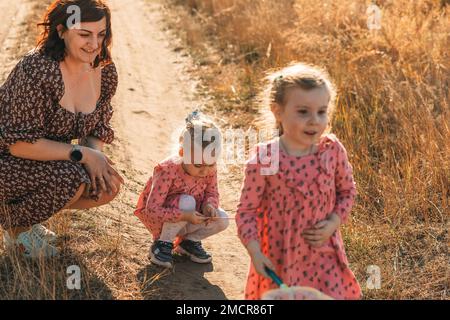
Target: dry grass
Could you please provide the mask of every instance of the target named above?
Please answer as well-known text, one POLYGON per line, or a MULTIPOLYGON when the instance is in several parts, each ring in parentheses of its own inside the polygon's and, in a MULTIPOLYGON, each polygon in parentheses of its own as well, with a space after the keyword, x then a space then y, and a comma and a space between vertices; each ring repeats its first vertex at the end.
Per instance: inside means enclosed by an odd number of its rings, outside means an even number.
POLYGON ((261 88, 260 80, 266 70, 282 66, 292 61, 304 61, 325 67, 335 80, 339 93, 333 130, 346 146, 355 172, 359 195, 353 211, 352 222, 344 228, 347 251, 357 277, 365 289, 366 269, 369 265, 379 265, 382 273, 382 288, 378 290, 364 289, 365 298, 396 299, 448 299, 448 226, 450 183, 449 97, 450 67, 449 47, 450 33, 449 8, 445 1, 417 0, 376 1, 382 10, 382 30, 370 33, 366 25, 366 9, 369 2, 361 0, 324 1, 294 0, 268 1, 234 0, 173 0, 169 9, 177 11, 172 26, 179 31, 190 51, 197 61, 205 86, 205 95, 211 95, 215 98, 209 103, 211 112, 225 118, 233 127, 246 127, 257 124, 261 107, 256 98, 261 88))
MULTIPOLYGON (((359 194, 352 221, 345 229, 345 240, 354 270, 364 286, 367 265, 376 264, 382 269, 382 290, 365 290, 366 298, 431 298, 448 299, 448 236, 447 229, 450 168, 448 90, 449 81, 448 30, 448 9, 440 9, 437 1, 383 1, 383 32, 371 35, 365 28, 365 1, 323 1, 318 5, 306 0, 287 1, 213 0, 173 1, 177 30, 183 30, 183 37, 197 61, 204 81, 203 95, 213 97, 209 107, 234 127, 246 127, 258 119, 259 106, 256 100, 264 70, 283 65, 292 60, 301 60, 325 66, 335 79, 340 92, 334 130, 344 142, 351 156, 358 184, 359 194)), ((132 182, 119 197, 116 207, 60 214, 50 221, 50 227, 62 236, 63 248, 62 257, 46 261, 29 261, 19 257, 13 252, 6 256, 0 242, 0 299, 118 299, 143 298, 154 299, 184 297, 175 290, 168 293, 161 289, 168 284, 167 274, 144 264, 147 247, 139 247, 136 233, 125 216, 118 216, 116 212, 130 212, 134 204, 129 201, 139 188, 132 182), (83 291, 73 291, 66 288, 67 268, 74 264, 81 268, 83 291)), ((35 43, 36 31, 33 27, 50 0, 36 2, 36 7, 15 54, 18 59, 35 43)), ((240 176, 234 176, 229 179, 238 183, 240 176)))

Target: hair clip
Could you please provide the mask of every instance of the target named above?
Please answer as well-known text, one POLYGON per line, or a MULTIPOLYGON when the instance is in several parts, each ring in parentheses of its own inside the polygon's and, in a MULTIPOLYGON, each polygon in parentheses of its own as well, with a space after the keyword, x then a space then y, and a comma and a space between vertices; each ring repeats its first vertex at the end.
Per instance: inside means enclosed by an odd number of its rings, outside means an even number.
POLYGON ((283 79, 283 75, 281 75, 275 78, 275 82, 278 82, 282 80, 283 79))
POLYGON ((193 124, 191 123, 195 120, 199 120, 200 118, 200 111, 198 110, 193 111, 191 114, 190 113, 186 119, 186 124, 193 124))

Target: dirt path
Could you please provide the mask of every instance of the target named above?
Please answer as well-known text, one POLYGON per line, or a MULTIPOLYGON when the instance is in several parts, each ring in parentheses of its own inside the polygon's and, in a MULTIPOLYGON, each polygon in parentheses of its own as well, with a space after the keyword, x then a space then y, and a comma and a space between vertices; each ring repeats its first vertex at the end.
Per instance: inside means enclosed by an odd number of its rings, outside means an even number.
MULTIPOLYGON (((108 146, 107 151, 126 179, 126 185, 115 202, 102 208, 79 214, 91 216, 95 211, 95 229, 108 229, 109 240, 117 243, 117 255, 104 259, 116 259, 105 264, 117 264, 112 269, 96 268, 95 273, 106 285, 111 292, 111 298, 155 299, 242 299, 248 263, 248 258, 236 235, 236 230, 233 220, 229 229, 219 235, 204 241, 205 246, 213 255, 213 264, 204 266, 194 264, 181 257, 177 257, 174 272, 168 272, 150 264, 147 257, 151 236, 132 213, 139 194, 157 162, 170 155, 179 126, 183 125, 186 115, 199 104, 194 97, 196 83, 186 70, 193 67, 188 58, 177 50, 173 50, 176 39, 165 31, 161 3, 157 0, 108 0, 112 10, 114 38, 113 55, 119 74, 119 87, 113 102, 115 113, 113 120, 117 138, 112 146, 108 146), (115 281, 119 277, 127 281, 115 281)), ((0 12, 11 21, 0 24, 0 80, 4 79, 24 50, 18 47, 19 39, 27 32, 24 24, 33 4, 32 0, 15 0, 16 6, 11 6, 10 1, 0 0, 0 12)), ((240 185, 230 187, 221 181, 221 205, 233 216, 240 185)), ((94 268, 97 260, 91 264, 86 261, 89 270, 94 268)))
MULTIPOLYGON (((113 12, 115 37, 114 48, 114 59, 120 75, 120 86, 114 102, 116 110, 114 121, 117 132, 118 140, 112 150, 113 155, 118 154, 122 170, 126 167, 130 188, 135 184, 140 190, 157 162, 171 153, 179 126, 183 125, 185 117, 198 103, 193 97, 195 83, 184 70, 191 65, 189 60, 172 50, 171 37, 168 33, 162 31, 163 25, 159 1, 109 0, 113 12)), ((244 250, 237 239, 234 223, 224 233, 205 241, 205 245, 214 255, 214 265, 200 266, 182 260, 177 263, 174 272, 163 282, 169 286, 174 293, 184 299, 242 299, 244 281, 248 262, 244 250)), ((149 243, 148 234, 134 217, 129 217, 130 211, 128 211, 130 234, 135 234, 133 242, 138 243, 141 249, 147 252, 149 243)), ((230 192, 222 192, 222 206, 227 209, 235 208, 236 190, 226 190, 230 192)), ((137 201, 137 193, 131 189, 127 197, 137 201)))
POLYGON ((10 1, 4 0, 0 0, 0 11, 2 15, 2 22, 0 25, 0 79, 3 83, 3 79, 8 75, 6 73, 11 69, 16 62, 17 55, 23 48, 20 40, 25 36, 26 30, 26 23, 29 13, 33 7, 32 1, 22 0, 17 0, 12 6, 10 1))

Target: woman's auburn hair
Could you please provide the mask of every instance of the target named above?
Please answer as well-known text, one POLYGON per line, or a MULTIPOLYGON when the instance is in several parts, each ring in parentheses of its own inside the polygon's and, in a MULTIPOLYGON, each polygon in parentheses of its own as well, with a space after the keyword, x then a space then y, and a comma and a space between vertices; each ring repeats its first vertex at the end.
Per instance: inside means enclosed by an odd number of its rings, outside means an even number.
POLYGON ((57 28, 59 25, 63 25, 64 30, 68 30, 67 24, 69 19, 72 18, 73 12, 69 10, 71 6, 77 6, 81 15, 81 22, 96 22, 106 18, 106 32, 101 51, 94 61, 93 65, 94 69, 100 65, 105 66, 111 63, 112 59, 110 49, 112 42, 111 12, 108 6, 101 0, 55 0, 48 8, 45 14, 42 22, 37 25, 44 28, 37 41, 37 48, 40 52, 58 62, 63 61, 66 56, 66 47, 63 39, 60 38, 57 28))

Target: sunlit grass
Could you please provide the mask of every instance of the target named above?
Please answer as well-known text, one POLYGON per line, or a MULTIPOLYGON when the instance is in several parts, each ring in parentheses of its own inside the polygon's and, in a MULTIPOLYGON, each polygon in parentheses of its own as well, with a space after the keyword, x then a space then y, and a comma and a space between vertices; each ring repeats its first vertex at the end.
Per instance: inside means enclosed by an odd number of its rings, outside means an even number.
POLYGON ((292 61, 302 61, 326 67, 338 87, 337 111, 333 123, 333 130, 347 148, 354 169, 359 193, 353 212, 352 222, 344 228, 345 240, 352 265, 364 288, 368 265, 378 265, 382 269, 382 290, 364 290, 366 298, 448 298, 447 223, 449 213, 450 177, 449 103, 450 59, 448 51, 450 36, 449 6, 443 1, 409 1, 405 0, 376 2, 382 10, 381 31, 368 31, 366 10, 370 2, 354 0, 332 1, 286 0, 276 1, 224 0, 199 0, 181 1, 173 0, 172 4, 178 9, 174 26, 184 38, 192 54, 200 63, 200 73, 214 99, 210 104, 210 111, 228 119, 231 126, 245 127, 272 124, 270 119, 260 119, 265 107, 259 102, 258 95, 262 88, 261 80, 267 70, 284 66, 292 61))

